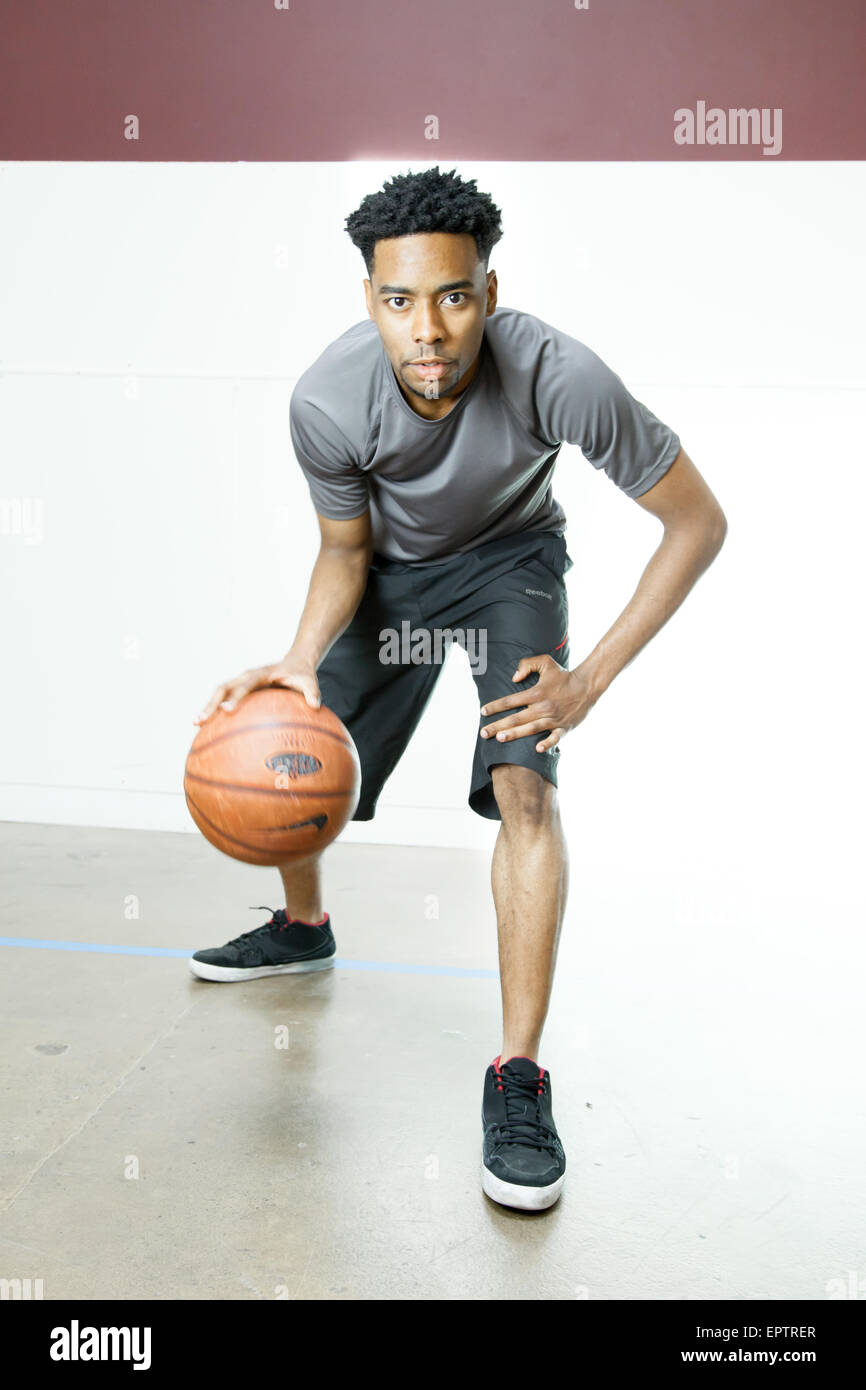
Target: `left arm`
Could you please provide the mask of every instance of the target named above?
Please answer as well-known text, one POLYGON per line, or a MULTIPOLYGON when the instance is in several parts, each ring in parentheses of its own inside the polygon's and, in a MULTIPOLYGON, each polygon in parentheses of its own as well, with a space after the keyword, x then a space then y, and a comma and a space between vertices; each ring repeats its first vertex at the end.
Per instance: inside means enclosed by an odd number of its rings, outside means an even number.
POLYGON ((727 520, 715 496, 683 448, 671 468, 651 489, 633 500, 662 521, 665 534, 642 575, 634 595, 617 620, 577 670, 584 670, 594 696, 593 703, 671 617, 720 550, 727 532, 727 520))
POLYGON ((481 713, 485 715, 525 706, 520 713, 500 718, 485 727, 481 737, 498 736, 503 740, 551 731, 537 746, 540 752, 548 750, 567 732, 581 722, 605 690, 669 619, 719 552, 727 531, 727 521, 720 505, 683 448, 664 476, 635 501, 662 521, 665 534, 644 571, 631 601, 592 651, 573 671, 565 671, 548 655, 522 659, 514 677, 522 682, 533 669, 540 674, 534 687, 486 704, 481 713))

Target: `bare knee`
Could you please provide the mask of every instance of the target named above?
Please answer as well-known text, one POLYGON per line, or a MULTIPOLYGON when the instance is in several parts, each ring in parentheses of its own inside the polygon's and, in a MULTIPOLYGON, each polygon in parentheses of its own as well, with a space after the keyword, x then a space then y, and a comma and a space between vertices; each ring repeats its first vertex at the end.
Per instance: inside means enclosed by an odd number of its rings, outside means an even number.
POLYGON ((520 765, 503 763, 494 765, 491 769, 491 776, 495 798, 504 824, 520 823, 541 825, 550 823, 558 813, 556 790, 555 786, 535 770, 520 765))

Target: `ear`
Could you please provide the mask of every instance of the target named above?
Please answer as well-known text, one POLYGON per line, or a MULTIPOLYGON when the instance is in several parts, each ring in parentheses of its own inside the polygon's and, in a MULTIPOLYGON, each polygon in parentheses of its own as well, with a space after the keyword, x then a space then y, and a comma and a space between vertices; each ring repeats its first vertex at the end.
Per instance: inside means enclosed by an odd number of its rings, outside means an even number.
POLYGON ((488 271, 487 282, 487 299, 486 316, 491 316, 494 312, 496 308, 498 299, 498 282, 495 270, 488 271))

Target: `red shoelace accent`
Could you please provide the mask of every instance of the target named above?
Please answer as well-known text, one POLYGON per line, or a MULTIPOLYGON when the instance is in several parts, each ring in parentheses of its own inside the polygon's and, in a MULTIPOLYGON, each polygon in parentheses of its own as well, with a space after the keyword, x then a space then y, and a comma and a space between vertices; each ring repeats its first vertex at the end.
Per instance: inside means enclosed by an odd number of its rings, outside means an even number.
MULTIPOLYGON (((538 1089, 537 1093, 540 1097, 543 1091, 543 1080, 545 1073, 545 1069, 539 1067, 538 1089)), ((499 1065, 501 1054, 494 1059, 493 1064, 497 1076, 501 1076, 501 1069, 499 1065)), ((497 1082, 497 1089, 503 1091, 503 1086, 497 1082)))

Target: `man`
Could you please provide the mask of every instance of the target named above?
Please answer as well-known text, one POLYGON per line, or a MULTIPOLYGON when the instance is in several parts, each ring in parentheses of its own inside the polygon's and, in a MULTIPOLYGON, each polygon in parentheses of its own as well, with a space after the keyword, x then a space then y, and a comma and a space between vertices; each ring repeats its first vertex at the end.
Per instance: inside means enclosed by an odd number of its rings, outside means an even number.
MULTIPOLYGON (((492 879, 498 930, 503 1022, 502 1049, 486 1071, 483 1095, 482 1190, 501 1204, 534 1211, 554 1204, 564 1183, 565 1155, 553 1119, 549 1072, 538 1063, 568 885, 568 857, 556 798, 559 741, 582 721, 610 684, 674 612, 721 547, 727 527, 723 511, 674 433, 628 392, 619 377, 585 345, 525 312, 497 307, 497 273, 487 268, 491 249, 501 237, 500 213, 487 194, 437 168, 394 178, 347 219, 347 231, 365 259, 367 318, 338 337, 300 377, 291 399, 291 435, 320 522, 321 546, 295 641, 281 662, 248 671, 217 688, 199 720, 266 684, 301 690, 312 706, 322 700, 345 722, 358 748, 363 778, 355 820, 371 820, 381 789, 398 762, 428 702, 442 662, 387 661, 380 646, 383 629, 433 633, 474 628, 484 639, 484 658, 472 666, 482 712, 467 801, 474 811, 501 824, 493 856, 492 879), (564 513, 552 494, 552 473, 563 441, 573 443, 622 490, 663 521, 664 535, 629 604, 593 650, 570 670, 564 513)), ((223 947, 195 952, 189 966, 201 978, 230 981, 329 966, 336 950, 329 917, 322 912, 320 856, 280 867, 287 908, 223 947)))

